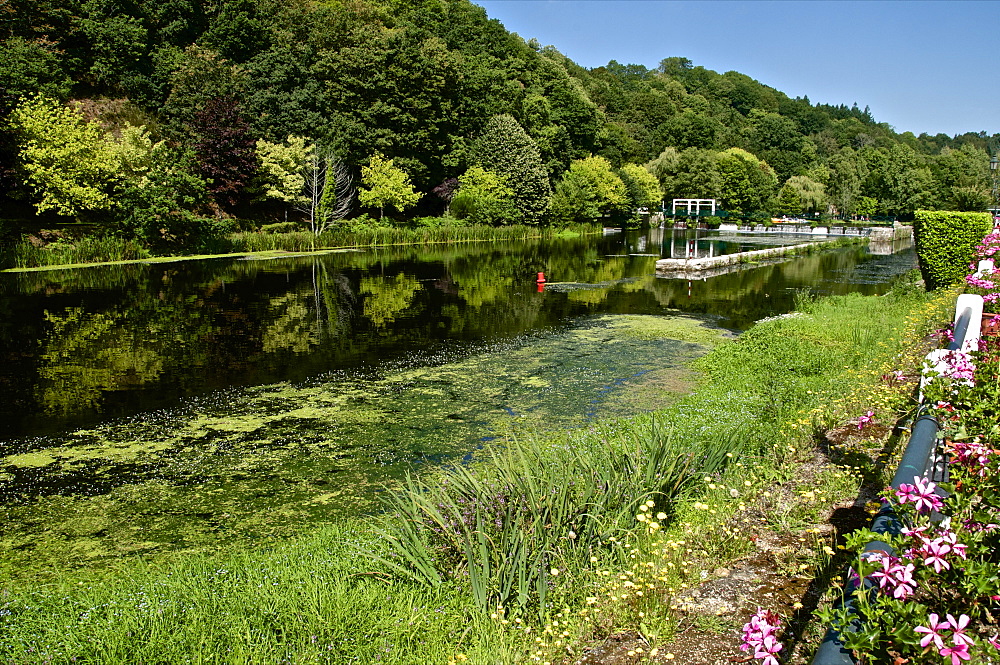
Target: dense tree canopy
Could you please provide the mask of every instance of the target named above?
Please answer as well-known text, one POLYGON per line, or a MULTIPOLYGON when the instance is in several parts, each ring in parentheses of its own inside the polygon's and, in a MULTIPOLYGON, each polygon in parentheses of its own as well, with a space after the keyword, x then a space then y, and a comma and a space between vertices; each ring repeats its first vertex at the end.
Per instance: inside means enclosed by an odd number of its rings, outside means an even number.
MULTIPOLYGON (((305 159, 305 135, 346 180, 358 177, 373 154, 381 154, 413 184, 403 209, 419 198, 413 214, 443 213, 460 182, 463 193, 451 211, 495 223, 537 223, 630 214, 673 197, 718 198, 732 214, 816 213, 910 215, 918 208, 984 209, 994 203, 986 132, 955 136, 900 133, 874 119, 867 107, 819 104, 789 96, 734 70, 720 74, 680 57, 666 57, 655 68, 612 61, 603 67, 584 69, 553 48, 522 40, 467 0, 404 3, 393 0, 156 0, 7 0, 0 21, 0 185, 4 195, 31 203, 37 211, 72 217, 111 215, 115 203, 138 208, 114 213, 122 233, 146 229, 147 238, 184 237, 169 221, 242 217, 261 224, 281 216, 300 221, 308 184, 295 165, 305 159)), ((395 208, 397 203, 366 188, 361 205, 395 208)))

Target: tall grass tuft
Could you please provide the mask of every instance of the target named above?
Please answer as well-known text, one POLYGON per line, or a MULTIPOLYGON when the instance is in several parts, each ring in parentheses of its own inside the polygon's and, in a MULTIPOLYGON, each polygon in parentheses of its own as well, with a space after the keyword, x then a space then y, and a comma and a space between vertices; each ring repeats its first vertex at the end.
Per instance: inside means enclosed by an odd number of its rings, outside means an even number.
POLYGON ((484 611, 500 607, 534 608, 543 615, 551 576, 562 570, 582 567, 597 551, 610 549, 616 537, 633 528, 638 507, 651 499, 658 510, 667 512, 694 479, 722 469, 727 459, 742 448, 742 437, 734 433, 683 439, 673 436, 652 418, 571 434, 559 443, 520 442, 492 453, 491 463, 475 468, 457 467, 431 480, 408 479, 403 490, 384 499, 389 517, 381 529, 392 554, 374 557, 402 576, 433 587, 447 580, 467 579, 474 604, 484 611))
POLYGON ((149 258, 150 252, 134 240, 128 240, 113 236, 88 236, 69 241, 63 240, 39 247, 23 239, 0 252, 0 267, 23 268, 91 263, 124 261, 149 258))

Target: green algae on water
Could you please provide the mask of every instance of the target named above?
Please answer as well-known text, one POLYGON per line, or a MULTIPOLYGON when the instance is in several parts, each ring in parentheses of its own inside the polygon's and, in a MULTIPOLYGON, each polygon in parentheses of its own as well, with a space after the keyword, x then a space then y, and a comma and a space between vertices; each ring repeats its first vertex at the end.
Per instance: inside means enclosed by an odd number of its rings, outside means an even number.
POLYGON ((9 553, 6 575, 30 577, 49 565, 99 564, 122 556, 198 550, 294 535, 315 525, 378 510, 377 495, 407 474, 446 465, 472 462, 486 445, 507 445, 521 432, 578 427, 605 415, 623 416, 645 411, 690 388, 693 376, 687 365, 728 334, 689 316, 605 316, 584 319, 564 330, 520 337, 461 357, 399 366, 376 374, 339 373, 315 378, 302 384, 282 383, 224 391, 189 401, 183 406, 54 436, 14 442, 14 451, 3 460, 8 489, 0 545, 9 553))

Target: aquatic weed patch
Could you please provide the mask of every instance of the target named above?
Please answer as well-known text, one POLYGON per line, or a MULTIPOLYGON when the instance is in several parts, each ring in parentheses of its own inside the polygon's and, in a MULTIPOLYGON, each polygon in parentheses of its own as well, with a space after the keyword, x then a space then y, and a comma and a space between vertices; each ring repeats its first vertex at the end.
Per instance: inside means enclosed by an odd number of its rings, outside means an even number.
POLYGON ((189 401, 181 408, 149 414, 59 436, 17 441, 3 463, 5 498, 0 542, 15 554, 6 563, 11 574, 29 577, 49 562, 96 562, 124 554, 197 549, 292 535, 313 525, 377 509, 373 499, 386 482, 400 482, 406 473, 471 462, 484 447, 526 428, 547 430, 584 425, 611 403, 615 413, 632 413, 647 407, 633 401, 647 374, 683 373, 689 360, 708 348, 688 340, 701 339, 710 343, 721 334, 691 317, 607 317, 586 320, 564 330, 513 339, 459 357, 415 358, 377 374, 333 374, 301 384, 275 384, 222 392, 189 401))

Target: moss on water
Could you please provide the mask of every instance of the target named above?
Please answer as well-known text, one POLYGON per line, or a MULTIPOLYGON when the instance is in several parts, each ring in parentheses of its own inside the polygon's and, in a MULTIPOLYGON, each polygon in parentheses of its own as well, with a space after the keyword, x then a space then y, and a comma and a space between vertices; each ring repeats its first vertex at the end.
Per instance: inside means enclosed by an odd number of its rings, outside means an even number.
POLYGON ((503 441, 520 431, 578 427, 604 415, 629 415, 661 406, 668 397, 688 390, 694 377, 687 365, 728 334, 690 316, 601 316, 582 321, 565 330, 511 341, 466 357, 367 376, 339 374, 316 378, 304 384, 281 383, 219 393, 190 401, 186 406, 48 438, 17 441, 3 463, 9 500, 0 510, 0 547, 14 554, 4 560, 5 575, 34 578, 65 565, 93 565, 121 556, 197 550, 296 534, 315 525, 377 509, 378 489, 410 472, 473 460, 490 441, 503 441))

